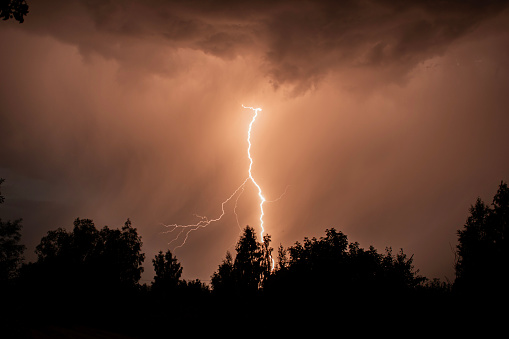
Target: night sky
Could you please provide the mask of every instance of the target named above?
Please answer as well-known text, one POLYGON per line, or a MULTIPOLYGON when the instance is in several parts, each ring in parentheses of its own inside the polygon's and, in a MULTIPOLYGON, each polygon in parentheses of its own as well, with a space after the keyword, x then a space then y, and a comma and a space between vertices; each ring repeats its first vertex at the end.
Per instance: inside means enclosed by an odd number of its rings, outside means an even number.
POLYGON ((253 112, 242 105, 262 108, 252 130, 253 174, 268 200, 283 198, 265 205, 264 225, 274 248, 325 235, 325 229, 334 227, 364 247, 404 249, 424 277, 453 280, 457 230, 463 227, 470 207, 478 196, 490 204, 500 182, 509 180, 509 12, 506 1, 296 1, 129 1, 29 0, 30 11, 22 25, 14 20, 0 22, 0 177, 7 179, 1 189, 6 199, 0 210, 1 219, 23 218, 22 242, 27 246, 26 261, 34 261, 34 248, 47 231, 62 227, 70 231, 76 217, 93 219, 97 227, 121 227, 128 217, 141 235, 146 256, 143 283, 153 279, 152 259, 159 250, 171 249, 183 265, 183 278, 207 281, 239 238, 239 226, 249 225, 259 230, 259 202, 255 186, 247 184, 241 197, 225 205, 225 216, 219 221, 190 234, 185 245, 175 250, 178 231, 167 234, 165 224, 190 224, 199 221, 194 214, 215 218, 221 214, 221 205, 248 176, 247 131, 253 112))

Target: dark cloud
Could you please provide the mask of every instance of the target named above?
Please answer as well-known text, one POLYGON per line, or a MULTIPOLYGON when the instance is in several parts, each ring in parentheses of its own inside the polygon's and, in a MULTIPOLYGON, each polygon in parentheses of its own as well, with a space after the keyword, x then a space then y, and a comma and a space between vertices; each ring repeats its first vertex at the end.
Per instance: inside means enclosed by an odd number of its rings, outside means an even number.
POLYGON ((469 32, 484 20, 501 12, 508 4, 504 1, 363 1, 256 1, 250 2, 224 1, 75 1, 34 2, 31 10, 33 14, 32 27, 78 46, 83 54, 97 53, 117 60, 131 68, 142 67, 146 72, 148 63, 156 73, 169 66, 165 61, 159 46, 167 46, 163 53, 170 59, 169 52, 181 48, 199 50, 221 58, 229 59, 259 53, 262 70, 277 89, 281 84, 293 87, 297 95, 318 84, 329 72, 348 67, 368 67, 390 69, 391 81, 402 81, 413 67, 428 59, 442 54, 452 42, 469 32), (132 49, 143 48, 143 57, 133 56, 132 49))

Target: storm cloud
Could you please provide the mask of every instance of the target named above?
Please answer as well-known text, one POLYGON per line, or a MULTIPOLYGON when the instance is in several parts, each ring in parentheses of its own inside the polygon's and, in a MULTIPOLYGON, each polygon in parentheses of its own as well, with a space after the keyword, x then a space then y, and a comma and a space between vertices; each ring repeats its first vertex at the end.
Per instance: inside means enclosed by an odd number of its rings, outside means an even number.
POLYGON ((190 49, 228 60, 253 54, 257 56, 257 67, 266 75, 275 88, 284 85, 292 86, 296 95, 318 85, 321 79, 329 73, 344 68, 370 68, 388 73, 392 82, 404 81, 410 70, 423 61, 443 54, 451 43, 474 30, 479 24, 503 11, 507 6, 507 1, 394 1, 386 0, 364 1, 252 1, 117 1, 52 1, 44 4, 34 3, 30 28, 48 34, 62 41, 76 45, 85 58, 95 53, 119 61, 122 66, 171 76, 182 60, 168 60, 178 49, 190 49))

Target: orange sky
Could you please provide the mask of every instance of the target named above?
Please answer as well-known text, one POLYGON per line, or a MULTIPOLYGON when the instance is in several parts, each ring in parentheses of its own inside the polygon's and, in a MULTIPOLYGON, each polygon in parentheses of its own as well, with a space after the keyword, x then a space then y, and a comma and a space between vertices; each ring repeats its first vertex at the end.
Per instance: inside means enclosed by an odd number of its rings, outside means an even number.
MULTIPOLYGON (((97 226, 120 227, 128 217, 142 236, 146 255, 144 283, 153 278, 151 260, 158 250, 173 249, 163 224, 196 222, 193 213, 216 218, 221 212, 221 204, 247 177, 246 135, 252 112, 241 105, 264 108, 252 129, 253 174, 269 200, 277 198, 288 188, 283 200, 265 205, 265 227, 275 249, 280 243, 286 247, 306 237, 323 236, 326 228, 334 227, 364 247, 372 245, 382 252, 387 245, 414 255, 415 266, 427 277, 453 280, 456 233, 463 225, 477 196, 490 203, 500 181, 509 179, 508 95, 509 81, 509 15, 504 2, 426 1, 411 2, 382 0, 363 2, 309 1, 72 1, 29 1, 30 12, 22 25, 14 21, 0 22, 0 77, 0 176, 6 179, 1 192, 7 197, 0 214, 1 218, 24 218, 23 240, 27 246, 26 259, 33 260, 35 246, 48 230, 64 227, 70 230, 75 217, 94 219, 97 226)), ((184 278, 208 280, 240 235, 230 203, 223 221, 191 234, 185 246, 174 251, 184 268, 184 278)), ((257 191, 248 185, 238 204, 239 223, 259 227, 257 191)))

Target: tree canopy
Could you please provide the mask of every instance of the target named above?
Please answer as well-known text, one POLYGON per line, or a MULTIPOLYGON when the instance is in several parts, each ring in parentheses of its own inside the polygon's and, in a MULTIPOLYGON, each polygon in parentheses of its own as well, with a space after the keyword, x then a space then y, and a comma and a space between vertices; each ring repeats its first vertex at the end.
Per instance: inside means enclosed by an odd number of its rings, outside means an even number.
POLYGON ((501 182, 490 206, 486 205, 479 197, 469 210, 470 213, 462 230, 458 230, 457 261, 455 265, 456 271, 456 278, 455 285, 458 290, 479 294, 490 294, 494 293, 508 295, 505 287, 509 273, 509 190, 506 183, 501 182))
POLYGON ((412 256, 408 258, 402 249, 394 256, 391 248, 387 248, 384 254, 378 253, 374 247, 370 246, 368 250, 361 248, 357 242, 349 243, 345 234, 332 228, 326 230, 326 236, 319 238, 305 238, 303 243, 297 242, 286 250, 280 248, 278 261, 280 266, 272 275, 267 288, 278 294, 291 295, 305 295, 309 298, 327 298, 331 299, 350 297, 361 298, 384 296, 394 297, 412 290, 423 282, 425 278, 418 275, 418 270, 414 269, 412 256))
POLYGON ((247 225, 235 247, 236 253, 235 259, 232 259, 231 253, 227 252, 226 257, 211 278, 211 282, 213 290, 219 292, 225 292, 246 295, 251 295, 256 293, 270 273, 271 267, 271 259, 270 236, 265 236, 263 244, 258 242, 254 229, 247 225))
POLYGON ((180 278, 182 274, 183 269, 177 258, 173 256, 170 250, 167 250, 167 252, 163 254, 162 250, 157 254, 153 260, 152 260, 155 272, 154 281, 152 285, 152 290, 172 290, 176 289, 180 282, 180 278))
POLYGON ((0 16, 3 20, 14 19, 20 23, 24 23, 24 18, 28 13, 29 7, 25 0, 0 0, 0 16))
MULTIPOLYGON (((13 221, 3 221, 0 217, 0 286, 4 285, 17 276, 18 270, 23 260, 23 253, 25 249, 24 245, 20 244, 21 236, 22 220, 18 219, 13 221)), ((0 204, 4 203, 5 199, 1 194, 1 185, 5 180, 0 177, 0 204)))
POLYGON ((71 233, 62 228, 50 231, 41 240, 40 244, 36 246, 37 261, 26 266, 23 273, 28 277, 32 278, 37 288, 45 288, 58 296, 75 293, 71 290, 80 289, 83 298, 111 296, 122 291, 137 288, 143 269, 142 264, 146 255, 141 251, 142 243, 141 239, 129 218, 121 229, 111 229, 106 226, 100 230, 96 229, 94 222, 89 219, 81 219, 77 218, 74 222, 74 227, 71 233))

